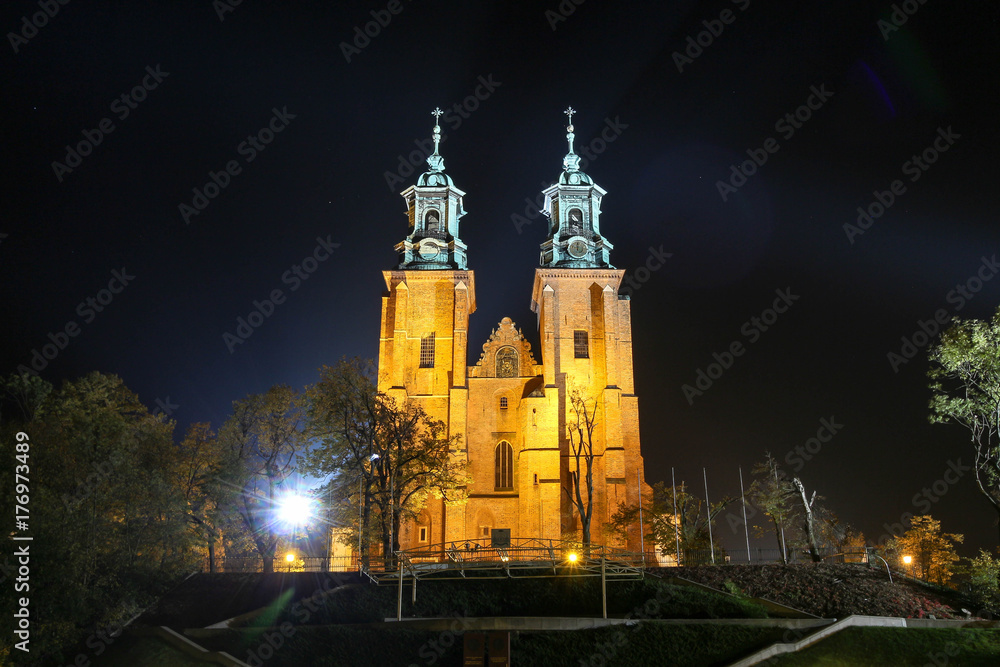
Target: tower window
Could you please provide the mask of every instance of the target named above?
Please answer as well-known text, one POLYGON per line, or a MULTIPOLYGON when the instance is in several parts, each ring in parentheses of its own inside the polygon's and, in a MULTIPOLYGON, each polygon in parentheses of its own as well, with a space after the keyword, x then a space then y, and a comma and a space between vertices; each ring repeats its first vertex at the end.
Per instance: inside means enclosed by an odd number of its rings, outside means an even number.
POLYGON ((575 358, 589 358, 588 331, 576 330, 574 333, 574 354, 575 358))
POLYGON ((420 355, 420 361, 419 366, 422 368, 433 368, 435 357, 435 334, 433 333, 421 338, 420 355))
POLYGON ((419 535, 418 542, 427 542, 427 527, 419 527, 419 535))
POLYGON ((501 397, 500 400, 500 409, 506 410, 508 407, 508 398, 506 397, 501 397))
POLYGON ((434 232, 438 231, 440 224, 440 213, 435 209, 431 209, 426 213, 425 220, 425 227, 428 232, 434 232))
POLYGON ((567 220, 570 228, 573 229, 579 230, 583 228, 583 215, 581 210, 577 208, 569 209, 567 216, 567 220))
POLYGON ((513 490, 513 473, 512 468, 513 452, 511 443, 503 441, 497 445, 495 453, 495 491, 513 490))

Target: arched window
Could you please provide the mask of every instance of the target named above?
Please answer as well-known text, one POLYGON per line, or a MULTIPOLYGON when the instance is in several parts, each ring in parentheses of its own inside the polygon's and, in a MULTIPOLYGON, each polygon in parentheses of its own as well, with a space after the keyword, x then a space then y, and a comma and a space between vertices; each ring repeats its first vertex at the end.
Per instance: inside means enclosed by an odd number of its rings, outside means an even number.
POLYGON ((500 349, 496 355, 496 377, 503 378, 510 378, 519 377, 519 363, 517 351, 512 347, 507 346, 500 349))
POLYGON ((429 232, 438 232, 440 225, 440 213, 435 209, 429 209, 425 216, 425 229, 429 232))
POLYGON ((513 490, 513 471, 512 467, 513 455, 512 445, 506 441, 501 441, 497 446, 495 452, 495 490, 513 490))

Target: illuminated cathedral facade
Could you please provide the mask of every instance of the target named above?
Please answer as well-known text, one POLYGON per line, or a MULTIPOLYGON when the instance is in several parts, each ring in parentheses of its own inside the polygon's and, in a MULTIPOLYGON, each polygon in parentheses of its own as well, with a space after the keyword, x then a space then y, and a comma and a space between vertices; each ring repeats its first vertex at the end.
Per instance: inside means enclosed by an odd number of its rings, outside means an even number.
POLYGON ((606 192, 579 168, 580 157, 574 153, 573 111, 569 108, 568 149, 558 181, 544 191, 544 215, 550 220, 531 294, 531 308, 536 315, 541 349, 535 352, 510 317, 501 319, 473 365, 469 365, 468 322, 477 309, 475 273, 469 267, 468 249, 460 237, 464 192, 455 186, 439 153, 440 125, 434 126, 434 153, 427 158, 428 170, 404 191, 410 233, 397 246, 399 265, 383 272, 386 290, 382 300, 377 387, 401 404, 415 402, 446 425, 450 436, 460 436, 452 455, 465 461, 471 478, 465 503, 449 505, 433 497, 415 519, 400 527, 399 548, 408 549, 475 540, 488 544, 496 529, 507 529, 511 538, 581 540, 581 520, 568 492, 572 490, 571 472, 576 469, 567 425, 576 421, 571 399, 575 391, 595 413, 591 542, 640 550, 640 531, 637 524, 624 539, 611 535, 606 523, 621 504, 635 505, 651 492, 644 479, 639 433, 638 399, 634 389, 630 300, 618 292, 624 273, 610 263, 611 244, 601 233, 601 201, 606 192))

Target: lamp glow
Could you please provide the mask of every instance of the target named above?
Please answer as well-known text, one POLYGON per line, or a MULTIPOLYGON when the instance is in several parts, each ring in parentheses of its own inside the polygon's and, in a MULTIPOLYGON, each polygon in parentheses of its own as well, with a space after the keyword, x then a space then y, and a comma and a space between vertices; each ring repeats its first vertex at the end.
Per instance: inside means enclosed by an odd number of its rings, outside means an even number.
POLYGON ((291 526, 307 523, 313 512, 313 501, 308 497, 296 494, 290 494, 278 503, 277 511, 279 520, 291 526))
POLYGON ((903 557, 903 563, 907 565, 911 564, 912 562, 912 556, 906 555, 904 556, 903 557))
POLYGON ((578 557, 576 553, 570 553, 568 557, 568 559, 571 563, 575 563, 577 561, 578 557))
POLYGON ((290 552, 285 557, 286 562, 292 563, 295 559, 295 557, 294 553, 290 552))

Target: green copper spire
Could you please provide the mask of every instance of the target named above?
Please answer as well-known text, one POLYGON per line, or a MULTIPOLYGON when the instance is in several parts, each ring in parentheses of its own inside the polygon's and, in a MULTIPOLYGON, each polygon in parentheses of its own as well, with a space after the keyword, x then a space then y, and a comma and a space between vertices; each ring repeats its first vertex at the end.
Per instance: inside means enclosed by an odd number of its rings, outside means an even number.
POLYGON ((419 176, 415 185, 407 188, 401 194, 406 202, 410 234, 394 247, 400 256, 398 268, 410 270, 441 270, 454 269, 465 270, 467 266, 467 247, 459 237, 459 219, 466 214, 463 205, 464 192, 455 187, 451 178, 445 171, 444 158, 438 153, 442 137, 439 119, 444 112, 436 107, 431 113, 435 118, 433 133, 433 152, 427 158, 428 170, 419 176))
POLYGON ((436 173, 444 171, 444 162, 443 158, 439 153, 439 145, 441 138, 441 131, 439 123, 439 118, 444 112, 438 107, 431 112, 435 117, 435 125, 433 129, 434 152, 426 159, 431 171, 436 173))
POLYGON ((568 152, 563 161, 565 170, 574 172, 579 171, 579 165, 580 157, 574 153, 574 127, 572 123, 572 116, 577 112, 570 106, 563 113, 568 116, 569 122, 567 129, 568 152))
POLYGON ((609 262, 609 253, 613 247, 600 233, 600 205, 606 191, 595 183, 592 178, 580 169, 581 157, 575 153, 573 115, 577 113, 571 106, 564 111, 569 120, 567 131, 568 152, 563 161, 563 170, 556 184, 543 191, 545 201, 542 212, 549 218, 549 236, 541 245, 540 263, 543 267, 558 268, 614 268, 609 262))

